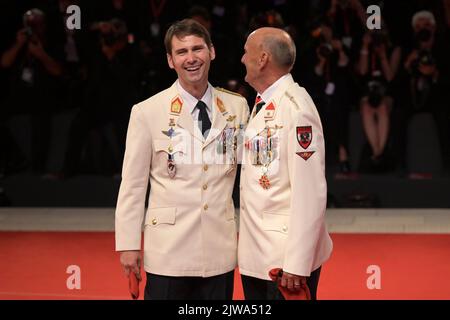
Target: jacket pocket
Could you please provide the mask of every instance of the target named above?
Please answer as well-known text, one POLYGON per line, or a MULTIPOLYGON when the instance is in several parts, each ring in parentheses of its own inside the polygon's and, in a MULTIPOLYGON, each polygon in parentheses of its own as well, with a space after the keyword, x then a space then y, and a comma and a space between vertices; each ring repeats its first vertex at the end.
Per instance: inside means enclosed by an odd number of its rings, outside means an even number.
POLYGON ((276 212, 264 212, 263 215, 262 226, 264 231, 272 231, 279 232, 285 234, 287 234, 289 229, 289 220, 290 216, 288 213, 282 212, 274 213, 276 212))
POLYGON ((155 139, 154 142, 154 148, 156 152, 163 151, 167 153, 174 153, 178 152, 185 153, 186 151, 186 146, 184 141, 179 139, 155 139))
POLYGON ((168 207, 166 208, 152 208, 148 209, 145 225, 145 226, 156 227, 163 224, 168 225, 174 225, 176 221, 176 207, 168 207))
POLYGON ((186 143, 184 140, 176 139, 172 139, 172 141, 169 139, 157 139, 153 141, 154 147, 154 151, 157 156, 156 161, 165 160, 165 162, 168 158, 168 155, 171 154, 175 163, 180 164, 185 162, 186 150, 186 143))

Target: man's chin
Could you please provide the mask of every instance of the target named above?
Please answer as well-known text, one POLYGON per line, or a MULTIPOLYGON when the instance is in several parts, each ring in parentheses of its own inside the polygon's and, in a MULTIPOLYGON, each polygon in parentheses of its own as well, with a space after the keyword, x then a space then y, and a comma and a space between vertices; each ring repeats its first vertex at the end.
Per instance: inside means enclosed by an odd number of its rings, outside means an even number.
POLYGON ((244 80, 247 84, 252 85, 252 83, 249 77, 248 76, 247 74, 244 79, 244 80))
POLYGON ((204 78, 199 76, 200 77, 188 77, 184 78, 184 81, 188 84, 197 86, 203 84, 204 82, 207 82, 207 77, 205 81, 204 78))

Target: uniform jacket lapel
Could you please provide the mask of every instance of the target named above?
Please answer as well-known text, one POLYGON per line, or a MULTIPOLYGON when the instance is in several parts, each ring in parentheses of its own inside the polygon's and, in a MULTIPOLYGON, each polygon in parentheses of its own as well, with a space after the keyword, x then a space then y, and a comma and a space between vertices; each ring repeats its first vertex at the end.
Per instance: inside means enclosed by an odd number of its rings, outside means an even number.
MULTIPOLYGON (((274 93, 271 98, 258 113, 258 114, 250 119, 249 123, 246 130, 246 136, 245 140, 246 142, 252 139, 263 130, 266 126, 266 121, 274 120, 278 109, 280 108, 280 102, 284 95, 286 91, 291 85, 295 83, 291 75, 282 82, 280 84, 274 93), (269 109, 274 108, 274 111, 269 109)), ((255 110, 253 110, 252 115, 254 114, 255 110)))
POLYGON ((227 124, 226 118, 225 117, 220 110, 217 105, 217 99, 219 98, 219 94, 217 89, 213 88, 212 90, 213 92, 212 97, 213 103, 212 108, 214 109, 213 112, 213 119, 211 129, 208 135, 206 140, 203 145, 203 148, 207 147, 208 145, 216 139, 218 135, 222 133, 227 124))
MULTIPOLYGON (((200 133, 194 126, 194 121, 187 107, 183 101, 183 105, 179 117, 177 121, 177 125, 191 134, 195 138, 203 142, 203 138, 200 133)), ((171 106, 170 103, 178 97, 182 100, 175 83, 174 83, 170 89, 170 95, 171 99, 168 106, 169 117, 170 115, 171 106)))

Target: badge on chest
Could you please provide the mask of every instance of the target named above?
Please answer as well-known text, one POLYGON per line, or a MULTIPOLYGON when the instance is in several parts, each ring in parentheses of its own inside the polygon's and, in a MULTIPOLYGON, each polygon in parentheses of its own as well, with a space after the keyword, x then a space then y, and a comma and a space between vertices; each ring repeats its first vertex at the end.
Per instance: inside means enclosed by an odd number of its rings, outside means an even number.
POLYGON ((261 172, 261 176, 259 179, 259 183, 263 189, 269 189, 271 185, 268 175, 270 167, 270 165, 274 160, 279 158, 280 148, 280 130, 284 127, 276 125, 272 127, 267 125, 264 130, 252 139, 247 142, 245 146, 249 152, 251 164, 260 168, 261 172))

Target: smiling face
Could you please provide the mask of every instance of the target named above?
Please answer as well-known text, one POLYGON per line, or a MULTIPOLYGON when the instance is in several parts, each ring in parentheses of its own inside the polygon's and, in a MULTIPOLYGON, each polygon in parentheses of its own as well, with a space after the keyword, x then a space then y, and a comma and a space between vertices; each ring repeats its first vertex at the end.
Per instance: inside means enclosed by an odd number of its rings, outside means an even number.
POLYGON ((208 74, 211 62, 215 57, 214 47, 208 47, 208 46, 203 38, 193 35, 188 35, 181 38, 173 35, 171 42, 171 53, 167 55, 168 63, 170 68, 175 70, 181 85, 187 90, 192 87, 206 86, 208 81, 208 74))

